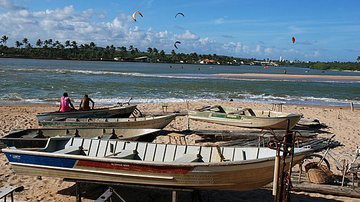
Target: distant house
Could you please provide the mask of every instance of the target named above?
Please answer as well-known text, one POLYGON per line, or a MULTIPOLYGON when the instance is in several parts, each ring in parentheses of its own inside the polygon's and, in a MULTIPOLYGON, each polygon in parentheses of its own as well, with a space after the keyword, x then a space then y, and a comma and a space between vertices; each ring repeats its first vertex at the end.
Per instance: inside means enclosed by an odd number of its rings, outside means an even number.
POLYGON ((202 60, 198 63, 203 64, 217 64, 217 61, 210 59, 205 59, 203 60, 202 60))
POLYGON ((135 61, 140 62, 151 62, 151 59, 146 56, 142 56, 140 57, 134 58, 135 61))

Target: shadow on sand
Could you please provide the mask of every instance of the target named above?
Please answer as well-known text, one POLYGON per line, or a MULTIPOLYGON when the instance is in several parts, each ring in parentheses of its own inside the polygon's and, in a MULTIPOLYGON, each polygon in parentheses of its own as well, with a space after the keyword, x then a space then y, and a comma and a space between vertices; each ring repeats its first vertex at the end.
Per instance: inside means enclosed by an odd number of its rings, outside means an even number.
MULTIPOLYGON (((224 202, 245 202, 250 201, 254 202, 273 201, 272 190, 259 189, 257 190, 241 192, 231 191, 220 191, 212 190, 200 191, 196 196, 195 192, 188 191, 178 192, 177 197, 178 201, 183 202, 183 201, 190 202, 215 202, 219 201, 224 202)), ((169 190, 140 188, 136 187, 112 186, 117 193, 127 202, 170 202, 172 199, 172 192, 169 190)), ((92 184, 82 184, 81 187, 83 199, 94 200, 103 194, 107 190, 108 186, 92 184)), ((298 202, 311 201, 318 202, 337 202, 338 200, 314 197, 300 194, 291 194, 291 202, 298 202)), ((58 194, 73 196, 76 197, 76 185, 71 186, 71 187, 58 191, 58 194)))

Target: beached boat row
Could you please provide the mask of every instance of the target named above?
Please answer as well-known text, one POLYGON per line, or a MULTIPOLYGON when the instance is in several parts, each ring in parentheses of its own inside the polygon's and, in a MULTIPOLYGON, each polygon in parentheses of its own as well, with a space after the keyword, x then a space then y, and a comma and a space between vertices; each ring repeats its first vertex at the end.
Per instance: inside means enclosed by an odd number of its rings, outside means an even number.
MULTIPOLYGON (((127 105, 86 111, 78 111, 61 113, 57 112, 42 113, 37 115, 38 121, 44 128, 20 130, 13 131, 4 137, 0 141, 7 148, 2 149, 15 173, 27 175, 57 177, 76 180, 82 180, 176 187, 202 189, 248 190, 258 188, 269 183, 273 180, 276 150, 265 147, 209 147, 193 145, 159 144, 139 140, 143 137, 153 136, 150 141, 165 127, 177 117, 178 113, 132 117, 137 105, 127 105)), ((194 111, 188 111, 189 118, 193 120, 240 127, 264 129, 292 129, 300 119, 301 114, 295 114, 255 110, 244 108, 226 108, 219 106, 211 106, 194 111)), ((294 149, 292 166, 299 162, 307 155, 314 151, 310 148, 300 147, 294 149)), ((286 158, 287 163, 292 158, 286 158)))

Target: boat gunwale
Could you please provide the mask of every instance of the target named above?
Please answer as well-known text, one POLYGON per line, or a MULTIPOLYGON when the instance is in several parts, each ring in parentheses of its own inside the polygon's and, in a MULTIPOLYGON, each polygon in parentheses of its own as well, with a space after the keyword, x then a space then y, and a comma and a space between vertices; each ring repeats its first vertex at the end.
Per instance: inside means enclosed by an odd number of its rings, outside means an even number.
MULTIPOLYGON (((263 162, 272 161, 275 159, 275 156, 263 158, 246 160, 233 161, 217 162, 193 162, 189 163, 185 162, 163 162, 147 161, 139 160, 117 159, 109 157, 95 157, 79 155, 67 154, 57 154, 48 152, 34 151, 29 151, 18 149, 10 149, 4 148, 6 149, 2 149, 2 153, 15 154, 32 155, 59 158, 96 161, 110 163, 124 163, 140 165, 164 166, 185 167, 183 166, 190 167, 201 167, 224 166, 231 166, 244 165, 263 162)), ((310 148, 299 148, 303 150, 294 154, 296 156, 305 155, 314 151, 310 148)), ((241 148, 243 147, 238 147, 241 148)), ((248 147, 251 148, 253 147, 248 147)))
MULTIPOLYGON (((287 116, 271 117, 266 117, 254 116, 242 115, 238 115, 236 118, 221 117, 210 117, 195 115, 199 112, 196 111, 190 111, 189 114, 189 118, 193 117, 197 117, 213 119, 219 119, 236 120, 243 120, 241 119, 235 119, 239 117, 243 117, 247 119, 255 119, 253 118, 260 119, 270 120, 272 119, 286 119, 298 117, 301 118, 302 116, 302 114, 290 113, 289 112, 287 116), (194 114, 191 113, 195 112, 194 114)), ((215 112, 206 112, 207 113, 217 114, 224 115, 237 115, 235 114, 231 114, 215 112)), ((199 113, 203 113, 205 112, 202 112, 201 112, 199 113)), ((281 120, 283 121, 285 120, 281 120)))
MULTIPOLYGON (((46 121, 40 121, 40 123, 91 123, 114 123, 132 122, 149 121, 163 119, 168 118, 172 118, 177 116, 177 113, 172 113, 172 114, 156 116, 156 115, 144 117, 140 117, 118 118, 89 118, 92 120, 88 122, 74 121, 66 121, 66 119, 64 120, 46 121), (117 120, 121 119, 120 121, 112 122, 95 122, 96 119, 117 119, 117 120), (129 121, 126 121, 124 120, 128 120, 129 121)), ((79 119, 88 119, 86 118, 76 118, 79 119)))
POLYGON ((36 114, 36 116, 41 116, 56 115, 61 114, 61 115, 78 114, 86 112, 98 112, 112 110, 110 111, 116 110, 130 108, 135 107, 136 109, 137 105, 135 105, 129 104, 131 105, 117 106, 112 106, 103 108, 99 108, 85 111, 81 110, 72 111, 66 112, 60 112, 56 111, 50 112, 44 112, 36 114))

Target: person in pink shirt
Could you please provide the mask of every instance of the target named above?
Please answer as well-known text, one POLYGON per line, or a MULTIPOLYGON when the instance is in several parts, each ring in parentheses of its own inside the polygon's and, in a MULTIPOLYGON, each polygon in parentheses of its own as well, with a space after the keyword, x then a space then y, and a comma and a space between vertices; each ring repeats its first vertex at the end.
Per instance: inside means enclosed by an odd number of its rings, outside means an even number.
POLYGON ((71 111, 76 110, 71 102, 70 98, 69 98, 67 93, 65 92, 61 98, 60 102, 60 106, 58 111, 63 112, 67 112, 71 111))

